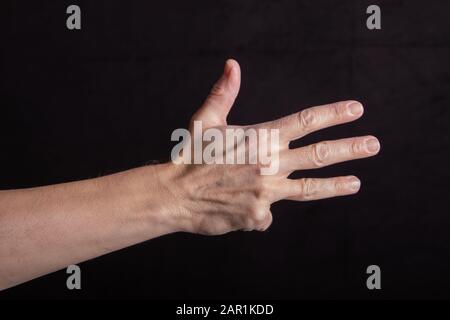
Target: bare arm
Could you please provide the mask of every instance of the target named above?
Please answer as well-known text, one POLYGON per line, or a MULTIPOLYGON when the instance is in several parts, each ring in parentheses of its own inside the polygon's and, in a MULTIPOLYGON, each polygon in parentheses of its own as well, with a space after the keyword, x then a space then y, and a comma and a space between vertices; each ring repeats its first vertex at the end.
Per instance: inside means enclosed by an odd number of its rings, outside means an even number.
POLYGON ((178 231, 176 223, 168 214, 167 197, 160 182, 161 176, 168 183, 168 174, 163 165, 145 167, 95 179, 29 189, 5 191, 0 191, 0 288, 8 287, 65 267, 69 265, 83 261, 165 234, 178 231))
MULTIPOLYGON (((288 179, 289 174, 297 170, 313 169, 344 161, 372 156, 378 153, 380 147, 377 139, 371 136, 358 137, 324 142, 296 149, 289 149, 290 142, 316 130, 358 119, 363 113, 362 106, 353 100, 310 108, 272 122, 242 127, 259 129, 263 128, 279 130, 280 136, 278 145, 279 159, 276 173, 269 175, 261 175, 262 164, 202 164, 198 165, 169 163, 139 168, 99 178, 31 189, 0 191, 0 290, 45 274, 155 237, 174 232, 189 232, 213 235, 221 234, 235 230, 266 230, 272 222, 271 203, 284 199, 299 201, 313 200, 356 193, 360 187, 360 181, 354 176, 336 177, 324 179, 288 179)), ((226 117, 238 93, 240 84, 240 68, 235 61, 229 59, 222 76, 203 105, 193 117, 192 121, 201 121, 203 129, 215 128, 222 132, 228 128, 226 117)), ((233 147, 238 150, 243 140, 233 147)))

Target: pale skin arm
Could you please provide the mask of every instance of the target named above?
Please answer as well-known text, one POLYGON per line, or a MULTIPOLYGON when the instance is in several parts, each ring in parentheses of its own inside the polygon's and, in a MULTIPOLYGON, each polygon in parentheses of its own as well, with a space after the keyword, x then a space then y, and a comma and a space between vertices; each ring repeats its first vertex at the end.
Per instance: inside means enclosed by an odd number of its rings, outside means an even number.
MULTIPOLYGON (((170 163, 144 167, 94 179, 29 189, 0 191, 0 289, 4 289, 66 267, 143 241, 174 232, 188 232, 212 235, 217 235, 236 230, 266 230, 272 223, 271 204, 282 199, 305 201, 353 194, 359 191, 360 181, 354 176, 335 177, 324 179, 288 179, 293 171, 318 168, 340 162, 373 156, 379 152, 380 144, 374 136, 356 137, 324 142, 296 149, 289 149, 289 143, 310 133, 327 127, 352 121, 361 117, 363 110, 361 104, 354 101, 346 101, 310 108, 274 121, 247 127, 280 129, 280 169, 276 175, 260 175, 260 165, 177 165, 170 163)), ((240 85, 240 68, 236 61, 228 59, 223 74, 200 109, 195 114, 191 120, 202 121, 205 128, 215 127, 222 130, 227 127, 226 118, 238 93, 240 85)))

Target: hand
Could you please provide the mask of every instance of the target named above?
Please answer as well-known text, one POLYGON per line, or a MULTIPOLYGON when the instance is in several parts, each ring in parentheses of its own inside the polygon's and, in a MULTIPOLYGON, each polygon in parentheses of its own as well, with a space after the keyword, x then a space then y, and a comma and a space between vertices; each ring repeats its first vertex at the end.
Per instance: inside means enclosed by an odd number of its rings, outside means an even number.
MULTIPOLYGON (((262 163, 250 164, 171 164, 173 173, 170 192, 177 207, 172 209, 183 231, 212 235, 222 234, 235 230, 267 230, 273 219, 270 209, 272 203, 283 199, 306 201, 353 194, 359 191, 360 181, 356 176, 348 176, 319 179, 306 178, 294 180, 287 177, 294 171, 318 168, 345 161, 373 156, 379 152, 380 144, 374 136, 353 137, 345 139, 326 141, 295 149, 289 149, 290 142, 320 129, 356 120, 363 115, 363 107, 358 101, 345 101, 322 106, 313 107, 274 121, 240 128, 247 129, 279 129, 279 141, 276 147, 279 153, 278 173, 271 175, 261 175, 262 163)), ((237 126, 228 126, 226 118, 238 94, 240 86, 240 67, 236 61, 228 60, 225 65, 224 73, 215 85, 203 105, 192 117, 190 128, 192 133, 194 121, 201 121, 203 129, 215 128, 223 132, 228 128, 237 128, 237 126)), ((235 151, 239 150, 239 144, 247 143, 245 139, 234 145, 235 151)))

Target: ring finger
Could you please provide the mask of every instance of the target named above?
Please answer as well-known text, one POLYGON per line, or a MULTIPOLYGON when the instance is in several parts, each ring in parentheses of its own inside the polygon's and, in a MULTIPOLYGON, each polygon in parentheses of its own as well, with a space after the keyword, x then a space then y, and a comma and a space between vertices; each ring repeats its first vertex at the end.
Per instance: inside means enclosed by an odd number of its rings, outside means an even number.
POLYGON ((288 149, 281 156, 281 172, 288 173, 297 170, 303 170, 319 168, 341 162, 373 156, 379 152, 380 146, 378 139, 372 136, 365 136, 329 141, 325 141, 295 149, 288 149))

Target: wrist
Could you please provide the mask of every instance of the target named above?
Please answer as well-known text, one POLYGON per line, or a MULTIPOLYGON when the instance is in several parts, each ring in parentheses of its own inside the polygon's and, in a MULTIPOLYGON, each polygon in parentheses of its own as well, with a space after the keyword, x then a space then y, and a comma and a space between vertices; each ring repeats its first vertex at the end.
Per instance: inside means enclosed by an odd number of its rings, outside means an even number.
POLYGON ((186 208, 185 204, 186 200, 185 193, 185 187, 182 182, 182 167, 169 162, 161 164, 147 166, 136 169, 136 174, 142 178, 141 186, 142 184, 141 192, 143 195, 146 219, 152 227, 159 226, 164 233, 185 232, 190 232, 193 228, 193 222, 192 215, 186 208))

